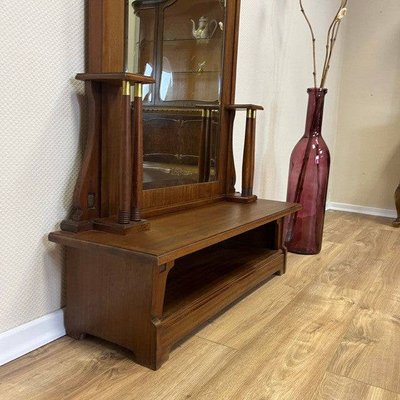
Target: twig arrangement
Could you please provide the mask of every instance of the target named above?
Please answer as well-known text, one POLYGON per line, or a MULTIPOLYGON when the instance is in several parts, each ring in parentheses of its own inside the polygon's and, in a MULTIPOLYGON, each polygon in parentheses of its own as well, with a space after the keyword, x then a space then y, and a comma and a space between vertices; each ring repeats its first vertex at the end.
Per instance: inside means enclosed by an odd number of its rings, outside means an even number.
MULTIPOLYGON (((347 6, 348 0, 341 0, 340 6, 329 28, 327 35, 326 49, 325 60, 323 65, 323 69, 321 77, 320 88, 324 88, 327 78, 330 67, 331 60, 333 52, 336 42, 340 26, 342 19, 346 16, 347 12, 347 6)), ((317 71, 316 48, 316 38, 310 20, 307 15, 304 9, 302 0, 299 0, 300 6, 301 11, 306 21, 311 33, 312 38, 313 56, 313 71, 314 87, 317 88, 317 71)))

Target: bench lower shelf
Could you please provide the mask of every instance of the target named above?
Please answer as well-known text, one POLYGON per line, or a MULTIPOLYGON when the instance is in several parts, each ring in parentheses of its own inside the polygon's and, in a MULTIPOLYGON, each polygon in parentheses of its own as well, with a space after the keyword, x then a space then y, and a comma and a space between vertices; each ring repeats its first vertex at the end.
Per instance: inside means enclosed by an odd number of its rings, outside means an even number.
POLYGON ((178 261, 170 273, 167 283, 163 316, 157 328, 159 337, 159 343, 167 353, 172 345, 192 331, 195 327, 205 322, 276 273, 284 274, 285 256, 283 250, 271 250, 259 248, 223 249, 215 247, 178 261))

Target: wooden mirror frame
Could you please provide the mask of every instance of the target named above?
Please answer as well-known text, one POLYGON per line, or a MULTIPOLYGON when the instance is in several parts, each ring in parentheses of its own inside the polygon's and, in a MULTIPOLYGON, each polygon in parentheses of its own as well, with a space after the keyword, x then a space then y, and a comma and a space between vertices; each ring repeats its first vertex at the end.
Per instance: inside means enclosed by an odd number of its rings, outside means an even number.
MULTIPOLYGON (((142 210, 145 217, 211 202, 221 199, 229 192, 230 171, 231 171, 229 152, 230 132, 233 117, 226 106, 234 103, 235 93, 237 55, 240 9, 240 0, 226 0, 226 20, 224 46, 224 64, 221 99, 221 129, 219 149, 218 167, 219 171, 217 181, 213 182, 147 190, 143 191, 142 210)), ((88 11, 88 73, 107 73, 119 71, 124 71, 126 60, 127 31, 126 17, 131 1, 121 0, 90 0, 88 11)), ((115 160, 118 156, 113 150, 112 141, 116 139, 115 132, 119 129, 117 120, 103 117, 101 123, 102 127, 103 146, 108 143, 108 154, 106 160, 102 159, 101 194, 101 216, 108 216, 117 213, 116 197, 118 192, 115 160)), ((115 102, 108 100, 106 105, 111 112, 106 114, 121 115, 121 103, 116 95, 115 102)), ((112 91, 116 88, 103 88, 112 91)))

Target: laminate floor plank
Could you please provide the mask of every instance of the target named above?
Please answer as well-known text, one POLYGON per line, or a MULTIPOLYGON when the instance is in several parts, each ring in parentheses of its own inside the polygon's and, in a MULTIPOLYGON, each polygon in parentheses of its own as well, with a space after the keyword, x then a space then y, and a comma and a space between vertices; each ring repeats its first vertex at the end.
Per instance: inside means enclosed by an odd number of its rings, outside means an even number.
POLYGON ((198 383, 211 378, 221 368, 227 363, 235 351, 227 347, 198 338, 194 336, 172 352, 170 359, 158 372, 151 371, 134 363, 129 357, 129 353, 117 346, 105 343, 94 338, 79 342, 79 353, 67 353, 53 357, 44 369, 41 365, 35 366, 35 372, 31 369, 24 374, 5 374, 0 377, 0 399, 31 400, 52 400, 59 399, 68 400, 129 399, 168 400, 185 398, 186 392, 195 388, 198 383))
POLYGON ((235 354, 227 365, 198 391, 190 394, 193 399, 264 399, 275 400, 310 399, 324 376, 325 370, 333 353, 338 345, 357 309, 357 304, 363 294, 359 291, 320 284, 310 284, 286 307, 272 320, 269 327, 254 340, 235 354))
POLYGON ((378 272, 375 280, 360 303, 361 308, 357 313, 354 320, 334 356, 329 371, 398 393, 400 393, 400 259, 398 254, 389 254, 385 259, 384 265, 378 272))
POLYGON ((363 229, 364 224, 366 223, 365 216, 361 216, 360 214, 344 213, 335 211, 331 211, 326 213, 324 228, 324 239, 336 243, 345 243, 348 239, 348 235, 355 234, 359 232, 363 229))
POLYGON ((36 355, 32 354, 0 368, 0 399, 24 400, 29 399, 52 399, 59 398, 60 388, 63 388, 65 396, 73 388, 78 387, 102 374, 113 366, 118 360, 127 358, 130 354, 119 347, 97 340, 86 340, 79 342, 66 337, 40 349, 36 355), (52 395, 55 390, 58 396, 52 395))
POLYGON ((289 253, 289 266, 287 274, 281 277, 275 277, 252 294, 241 301, 218 318, 212 321, 198 333, 198 336, 239 350, 258 335, 267 329, 270 321, 286 307, 298 294, 303 289, 333 260, 342 249, 342 245, 325 241, 321 254, 314 257, 306 257, 289 253))
POLYGON ((379 270, 383 268, 385 256, 390 250, 396 238, 393 230, 370 228, 357 233, 353 238, 350 238, 345 250, 338 256, 320 276, 319 281, 323 283, 365 291, 372 285, 379 270))
POLYGON ((358 312, 349 330, 343 340, 340 344, 329 367, 329 371, 344 376, 375 386, 398 393, 400 393, 400 318, 389 315, 381 312, 368 309, 365 309, 358 312))
POLYGON ((361 382, 357 381, 330 373, 327 372, 321 384, 312 400, 400 400, 400 395, 383 389, 367 385, 361 382))
MULTIPOLYGON (((157 372, 151 371, 135 364, 125 359, 87 384, 76 389, 64 398, 70 400, 106 400, 110 399, 127 400, 135 399, 158 400, 176 400, 185 399, 188 393, 213 377, 227 363, 235 353, 233 349, 198 338, 194 336, 172 352, 169 361, 157 372)), ((61 389, 58 394, 64 393, 61 389)))

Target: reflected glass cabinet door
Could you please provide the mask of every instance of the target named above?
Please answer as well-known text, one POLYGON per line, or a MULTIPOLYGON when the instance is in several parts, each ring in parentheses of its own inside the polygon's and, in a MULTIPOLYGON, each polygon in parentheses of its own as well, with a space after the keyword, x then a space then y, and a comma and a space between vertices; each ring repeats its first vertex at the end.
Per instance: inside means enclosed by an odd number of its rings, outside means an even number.
POLYGON ((225 28, 225 2, 220 0, 137 0, 132 3, 129 25, 128 59, 133 71, 155 78, 156 84, 143 87, 144 117, 144 161, 145 189, 164 187, 213 181, 217 180, 218 166, 217 156, 220 131, 220 106, 225 28))
POLYGON ((183 0, 174 3, 164 9, 163 18, 163 36, 162 45, 161 74, 159 97, 161 101, 218 102, 220 97, 220 86, 222 67, 224 12, 223 4, 218 0, 187 1, 183 0))

